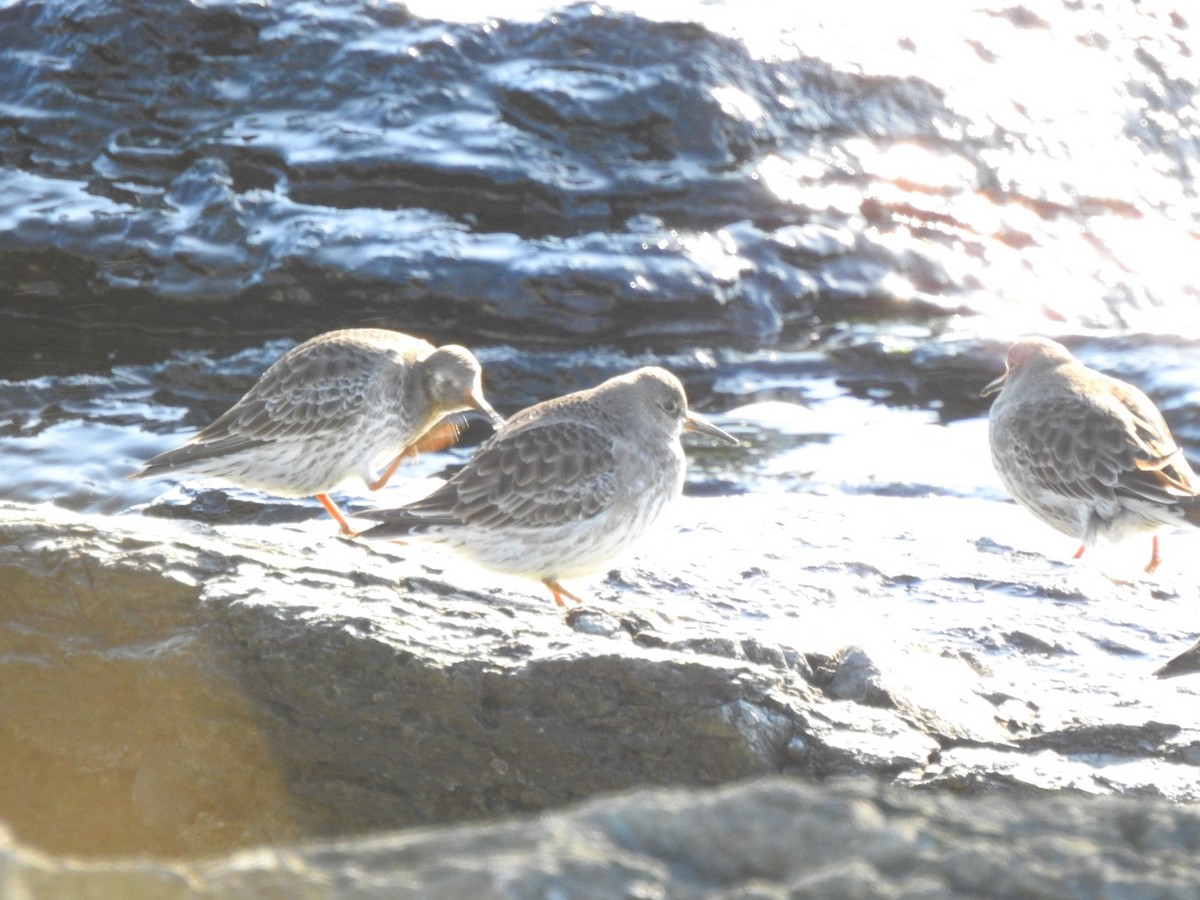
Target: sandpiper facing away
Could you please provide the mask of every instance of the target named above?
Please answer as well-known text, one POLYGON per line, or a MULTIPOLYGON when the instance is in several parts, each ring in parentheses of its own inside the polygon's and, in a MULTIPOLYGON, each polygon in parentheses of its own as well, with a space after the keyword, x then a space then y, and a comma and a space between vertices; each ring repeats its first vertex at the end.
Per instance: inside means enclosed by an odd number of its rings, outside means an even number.
MULTIPOLYGON (((1062 344, 1043 338, 1027 338, 1014 343, 1007 353, 1005 373, 982 389, 984 396, 1000 392, 990 410, 989 437, 993 463, 1008 491, 1021 505, 1052 527, 1084 542, 1075 555, 1076 559, 1099 537, 1115 541, 1133 533, 1184 524, 1200 525, 1200 484, 1156 406, 1136 387, 1082 365, 1062 344)), ((1146 572, 1153 572, 1161 562, 1156 534, 1146 572)))
POLYGON ((132 478, 178 473, 216 477, 283 497, 315 496, 338 523, 343 534, 354 534, 328 492, 355 475, 374 491, 384 486, 405 456, 446 446, 458 437, 453 423, 442 423, 447 415, 474 408, 498 425, 502 420, 483 397, 480 365, 467 349, 453 344, 437 348, 423 340, 385 329, 348 329, 321 334, 291 349, 266 370, 253 387, 231 408, 184 445, 151 458, 132 478), (378 475, 375 466, 386 459, 378 475))
POLYGON ((635 544, 681 493, 686 463, 679 436, 687 429, 735 444, 739 441, 689 411, 683 387, 675 376, 659 367, 644 367, 591 388, 536 404, 512 416, 448 482, 428 497, 399 508, 367 511, 363 516, 383 523, 360 532, 363 538, 394 539, 419 535, 449 545, 484 567, 541 580, 561 607, 564 596, 580 603, 559 581, 595 572, 635 544))

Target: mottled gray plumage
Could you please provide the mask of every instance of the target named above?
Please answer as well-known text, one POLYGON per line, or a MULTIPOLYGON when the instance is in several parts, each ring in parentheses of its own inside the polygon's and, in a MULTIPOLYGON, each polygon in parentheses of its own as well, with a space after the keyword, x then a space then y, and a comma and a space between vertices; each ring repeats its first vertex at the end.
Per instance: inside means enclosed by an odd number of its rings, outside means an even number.
POLYGON ((424 340, 384 329, 348 329, 321 334, 293 348, 272 364, 243 398, 185 445, 153 457, 132 478, 175 473, 217 477, 282 496, 316 496, 347 534, 349 525, 326 493, 356 475, 373 491, 383 486, 405 455, 451 443, 456 436, 452 426, 437 427, 447 415, 474 408, 498 423, 500 418, 482 396, 480 365, 467 349, 454 345, 435 348, 424 340), (390 459, 380 476, 375 466, 390 459))
MULTIPOLYGON (((1005 373, 983 389, 984 396, 1000 391, 990 411, 989 434, 992 457, 997 473, 1014 498, 1042 521, 1084 542, 1076 556, 1100 537, 1116 541, 1132 533, 1183 524, 1200 525, 1199 483, 1158 409, 1147 396, 1134 386, 1084 366, 1062 345, 1044 338, 1029 338, 1014 343, 1007 353, 1005 373)), ((1159 564, 1156 535, 1148 572, 1159 564)))
POLYGON ((399 508, 367 511, 363 516, 384 523, 362 531, 361 537, 391 539, 420 535, 448 544, 483 566, 544 581, 560 606, 563 595, 579 602, 558 580, 594 572, 634 544, 681 492, 686 468, 679 435, 687 429, 737 443, 735 439, 689 412, 683 387, 672 374, 658 367, 647 367, 611 379, 594 388, 539 403, 514 415, 447 483, 426 498, 399 508))

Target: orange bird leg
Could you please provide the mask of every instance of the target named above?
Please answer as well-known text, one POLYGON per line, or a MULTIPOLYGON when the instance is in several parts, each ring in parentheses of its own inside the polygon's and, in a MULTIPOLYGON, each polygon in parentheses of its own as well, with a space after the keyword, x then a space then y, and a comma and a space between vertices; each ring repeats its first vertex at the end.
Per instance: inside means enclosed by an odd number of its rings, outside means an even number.
POLYGON ((408 457, 415 457, 422 452, 433 452, 443 449, 456 441, 458 436, 458 428, 453 422, 443 421, 426 432, 422 436, 402 450, 385 468, 379 478, 367 485, 370 490, 377 491, 385 486, 403 460, 408 457))
POLYGON ((377 479, 366 486, 372 491, 377 491, 386 485, 388 481, 409 451, 406 448, 389 463, 377 479))
POLYGON ((578 604, 582 602, 579 598, 561 586, 556 580, 550 578, 546 578, 541 581, 552 593, 555 602, 559 607, 566 606, 562 598, 565 596, 578 604))
POLYGON ((1154 572, 1161 563, 1161 558, 1159 554, 1158 534, 1152 536, 1152 554, 1150 560, 1145 568, 1145 572, 1149 574, 1154 572))
POLYGON ((334 502, 324 493, 315 494, 315 496, 325 509, 338 523, 340 527, 340 533, 349 537, 353 537, 357 534, 348 524, 343 515, 334 502))
POLYGON ((1072 558, 1074 559, 1078 559, 1085 553, 1086 545, 1081 544, 1081 545, 1072 558))

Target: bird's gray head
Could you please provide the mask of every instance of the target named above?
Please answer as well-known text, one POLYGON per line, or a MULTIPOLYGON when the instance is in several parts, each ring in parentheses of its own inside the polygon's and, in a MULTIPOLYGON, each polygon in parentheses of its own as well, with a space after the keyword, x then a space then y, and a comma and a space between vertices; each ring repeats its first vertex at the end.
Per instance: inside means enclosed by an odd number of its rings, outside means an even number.
POLYGON ((628 391, 631 403, 643 411, 650 421, 675 437, 684 430, 705 434, 732 444, 738 445, 739 441, 697 415, 689 412, 685 391, 679 380, 671 373, 659 367, 645 367, 611 380, 628 391))
POLYGON ((1009 380, 1018 372, 1029 369, 1037 369, 1047 366, 1055 366, 1065 362, 1073 362, 1074 358, 1067 348, 1055 341, 1041 337, 1030 337, 1018 341, 1011 345, 1006 355, 1005 372, 983 388, 980 395, 984 397, 989 396, 1000 391, 1009 380))
POLYGON ((432 405, 444 414, 473 409, 489 417, 495 426, 499 426, 503 420, 485 399, 481 383, 481 367, 472 353, 465 348, 457 345, 446 345, 438 348, 421 362, 423 387, 432 405))

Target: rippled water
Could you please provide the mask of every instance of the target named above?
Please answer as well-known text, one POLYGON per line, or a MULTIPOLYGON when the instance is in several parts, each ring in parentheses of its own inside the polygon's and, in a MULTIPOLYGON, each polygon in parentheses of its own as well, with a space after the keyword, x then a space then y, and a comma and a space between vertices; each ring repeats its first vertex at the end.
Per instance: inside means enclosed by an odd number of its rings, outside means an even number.
MULTIPOLYGON (((469 339, 484 364, 491 400, 504 413, 651 361, 683 376, 696 407, 747 442, 732 454, 690 443, 689 493, 906 498, 914 532, 946 539, 946 501, 965 503, 946 569, 977 567, 977 541, 1013 548, 1054 585, 1073 546, 1009 505, 988 461, 982 385, 998 374, 1005 345, 1023 332, 1061 336, 1089 363, 1140 385, 1157 399, 1192 458, 1200 458, 1200 309, 1196 289, 1200 76, 1193 10, 1171 3, 928 3, 917 17, 903 4, 688 3, 559 8, 513 3, 417 3, 388 27, 357 30, 336 55, 347 84, 389 55, 414 60, 423 78, 462 58, 486 60, 434 96, 332 105, 326 119, 297 128, 272 85, 256 109, 252 84, 216 83, 232 110, 185 154, 149 153, 147 133, 102 134, 95 157, 66 161, 32 114, 42 90, 0 104, 8 202, 0 202, 0 279, 9 339, 0 360, 0 497, 107 514, 132 509, 233 522, 323 516, 314 503, 124 478, 145 458, 179 443, 233 402, 271 361, 299 339, 330 327, 389 324, 440 339, 469 339), (606 127, 629 113, 628 131, 642 129, 689 61, 654 57, 662 46, 728 47, 695 59, 702 106, 676 120, 672 152, 605 156, 606 127), (414 195, 335 170, 348 157, 412 182, 414 195), (573 61, 557 43, 547 15, 569 19, 580 36, 573 61), (623 30, 631 69, 622 70, 605 30, 623 30), (502 98, 500 114, 474 97, 475 80, 502 98), (273 160, 260 170, 226 151, 232 145, 273 160), (77 274, 51 253, 97 263, 77 274), (478 166, 482 187, 455 184, 478 166), (571 136, 556 145, 551 122, 571 136)), ((804 627, 885 645, 889 633, 991 655, 1016 679, 1037 681, 1081 718, 1185 716, 1176 705, 1196 692, 1184 679, 1121 695, 1130 678, 1199 627, 1194 535, 1176 536, 1167 587, 1091 588, 1094 602, 1021 597, 981 582, 979 608, 938 602, 935 570, 909 604, 880 611, 863 595, 804 610, 804 627), (1017 605, 1034 638, 1069 648, 1034 666, 988 638, 984 601, 1017 605)), ((417 480, 441 476, 488 433, 475 426, 456 449, 419 459, 407 472, 417 480)), ((31 52, 3 57, 14 80, 33 80, 45 62, 31 52)), ((361 10, 351 4, 319 15, 335 42, 361 10)), ((283 43, 303 23, 292 6, 268 36, 283 43)), ((871 523, 850 523, 852 538, 870 541, 871 523)))

